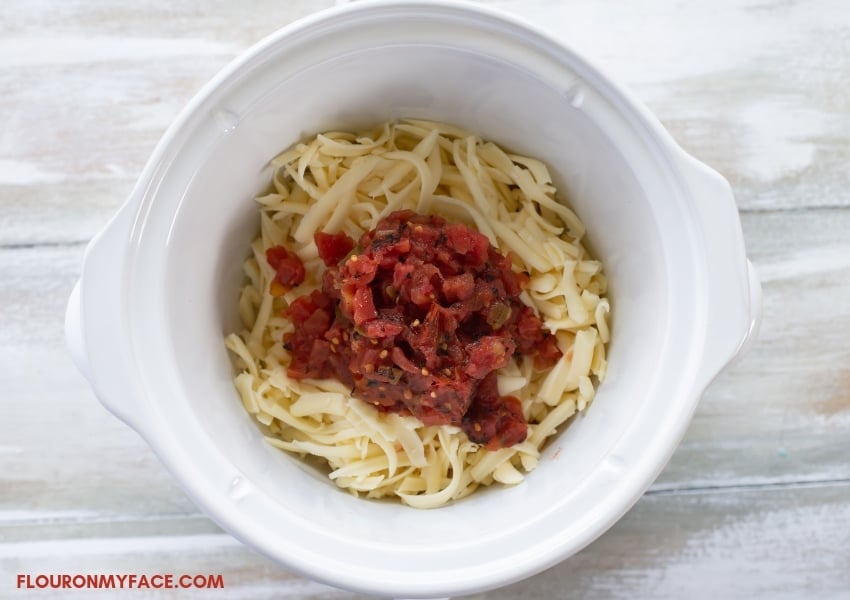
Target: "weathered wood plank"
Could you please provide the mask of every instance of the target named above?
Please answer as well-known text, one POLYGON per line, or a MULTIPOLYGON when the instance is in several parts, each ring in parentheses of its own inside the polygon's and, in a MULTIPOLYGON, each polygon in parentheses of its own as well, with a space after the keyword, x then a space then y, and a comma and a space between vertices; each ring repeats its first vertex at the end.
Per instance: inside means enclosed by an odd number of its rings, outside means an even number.
POLYGON ((131 179, 123 179, 28 185, 0 185, 0 247, 67 244, 85 244, 103 227, 130 193, 134 183, 131 179))
POLYGON ((850 516, 850 485, 797 489, 738 490, 716 493, 646 496, 615 527, 580 554, 529 581, 476 597, 495 599, 523 598, 532 600, 556 598, 606 599, 759 598, 784 599, 807 598, 843 598, 850 589, 850 532, 845 525, 850 516))
MULTIPOLYGON (((779 599, 807 597, 842 598, 850 587, 850 532, 845 525, 850 519, 850 484, 797 488, 739 489, 688 494, 658 494, 645 496, 615 527, 578 555, 533 578, 508 587, 470 597, 484 600, 575 598, 637 599, 724 598, 766 597, 779 599)), ((255 554, 225 534, 203 533, 184 535, 164 532, 126 536, 99 536, 95 532, 85 538, 54 542, 24 541, 0 542, 0 580, 13 583, 17 573, 185 573, 222 574, 227 597, 252 598, 357 598, 361 597, 304 581, 255 554)), ((155 597, 182 597, 186 594, 159 593, 155 597)))
POLYGON ((0 140, 0 245, 89 240, 127 196, 156 143, 179 111, 209 78, 240 52, 269 33, 299 17, 333 4, 332 0, 287 2, 257 2, 237 8, 227 3, 180 3, 179 7, 159 2, 135 3, 130 8, 121 3, 53 2, 47 10, 41 3, 19 2, 5 5, 0 20, 0 112, 4 115, 4 130, 0 140))
POLYGON ((500 0, 494 4, 518 13, 541 26, 598 63, 617 80, 627 85, 650 107, 684 148, 725 175, 735 188, 740 208, 749 209, 850 206, 850 190, 846 184, 846 166, 850 160, 850 96, 846 83, 850 75, 850 54, 847 47, 850 11, 843 0, 815 0, 801 3, 782 0, 722 0, 705 3, 674 3, 658 0, 624 3, 613 0, 594 2, 525 2, 518 0, 500 0))
MULTIPOLYGON (((487 2, 515 12, 545 28, 597 61, 644 99, 684 147, 722 172, 733 184, 742 209, 789 208, 850 205, 850 192, 844 183, 850 148, 844 141, 850 136, 850 99, 844 85, 850 72, 850 53, 843 52, 850 12, 837 0, 785 6, 782 2, 750 4, 729 0, 703 8, 652 1, 628 7, 610 0, 591 4, 501 1, 487 2), (809 19, 810 14, 830 14, 830 19, 809 19)), ((14 3, 0 27, 0 85, 7 91, 0 100, 0 113, 10 115, 0 140, 0 245, 57 235, 64 239, 90 238, 109 211, 125 198, 157 140, 182 106, 217 70, 240 51, 279 26, 332 2, 256 3, 239 11, 225 4, 181 5, 164 18, 155 1, 130 9, 119 3, 101 4, 61 3, 47 12, 34 3, 14 3), (82 199, 83 206, 96 205, 95 213, 79 212, 80 184, 94 185, 93 199, 82 199), (43 186, 48 190, 46 203, 19 186, 43 186)))
POLYGON ((686 437, 656 485, 662 487, 722 485, 726 482, 804 481, 850 478, 850 345, 847 341, 850 317, 850 209, 833 209, 744 215, 743 222, 749 255, 762 276, 764 296, 763 322, 757 343, 743 360, 721 376, 707 390, 686 437))
MULTIPOLYGON (((184 2, 173 4, 163 0, 141 0, 128 5, 117 0, 98 1, 84 0, 30 2, 26 0, 14 0, 5 4, 0 20, 0 26, 9 36, 29 38, 35 40, 51 40, 51 31, 66 34, 95 34, 99 38, 114 36, 135 38, 141 33, 148 35, 155 31, 164 38, 173 38, 187 35, 210 40, 241 39, 245 43, 250 43, 296 19, 334 5, 336 0, 289 0, 284 3, 267 0, 246 0, 236 5, 226 0, 184 2)), ((108 50, 122 52, 120 48, 108 50)))
POLYGON ((141 515, 195 514, 196 510, 180 491, 143 441, 98 404, 82 376, 78 374, 64 348, 63 314, 68 295, 79 272, 83 246, 52 246, 0 250, 0 271, 4 279, 0 291, 0 389, 0 521, 4 511, 25 511, 34 519, 42 512, 48 518, 56 513, 95 514, 100 517, 137 518, 141 515))

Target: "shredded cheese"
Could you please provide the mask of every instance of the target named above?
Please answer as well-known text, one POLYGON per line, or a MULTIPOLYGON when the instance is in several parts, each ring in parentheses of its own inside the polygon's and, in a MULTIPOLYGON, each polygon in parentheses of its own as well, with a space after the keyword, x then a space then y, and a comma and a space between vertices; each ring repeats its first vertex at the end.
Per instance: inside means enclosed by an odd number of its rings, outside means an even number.
POLYGON ((568 419, 591 403, 606 371, 605 345, 610 340, 608 286, 600 263, 589 256, 581 241, 585 229, 573 211, 557 199, 548 168, 537 159, 514 155, 459 128, 418 119, 386 123, 367 133, 328 132, 286 151, 270 162, 275 170, 269 192, 257 198, 262 230, 245 265, 246 282, 238 303, 244 330, 224 338, 237 370, 234 382, 246 410, 268 429, 268 443, 299 456, 314 455, 327 461, 331 481, 355 494, 375 498, 393 496, 415 508, 433 508, 469 495, 483 485, 516 485, 538 464, 543 445, 568 419), (322 268, 313 239, 316 231, 343 231, 356 239, 390 212, 403 209, 440 215, 475 227, 503 252, 513 252, 514 269, 529 273, 529 285, 520 298, 539 315, 547 329, 557 336, 563 356, 549 372, 537 372, 528 358, 513 361, 498 372, 499 391, 519 398, 530 427, 527 441, 491 452, 469 441, 459 427, 425 426, 414 417, 383 413, 355 398, 337 381, 296 381, 286 375, 290 357, 282 345, 283 334, 292 331, 292 324, 278 315, 289 302, 320 287, 322 268), (276 298, 268 292, 273 272, 264 259, 265 250, 280 243, 285 245, 303 260, 308 277, 298 288, 276 298))

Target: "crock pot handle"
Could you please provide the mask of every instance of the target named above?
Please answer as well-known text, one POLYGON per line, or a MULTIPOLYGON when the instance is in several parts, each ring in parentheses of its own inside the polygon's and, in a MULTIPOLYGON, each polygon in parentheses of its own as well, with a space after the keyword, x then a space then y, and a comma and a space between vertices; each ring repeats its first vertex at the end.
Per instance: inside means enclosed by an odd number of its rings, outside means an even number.
POLYGON ((761 319, 761 285, 752 263, 747 260, 740 220, 731 186, 720 174, 683 152, 684 171, 699 215, 697 221, 703 229, 701 237, 705 240, 708 281, 707 298, 708 303, 705 348, 698 377, 698 383, 703 389, 725 368, 743 355, 755 339, 761 319))
POLYGON ((130 380, 130 351, 128 347, 123 307, 124 286, 121 271, 130 231, 135 213, 134 202, 127 202, 97 236, 87 246, 84 256, 81 276, 74 286, 67 306, 65 318, 65 331, 67 347, 75 365, 91 385, 98 400, 113 414, 138 431, 142 418, 139 404, 134 395, 135 387, 130 380))

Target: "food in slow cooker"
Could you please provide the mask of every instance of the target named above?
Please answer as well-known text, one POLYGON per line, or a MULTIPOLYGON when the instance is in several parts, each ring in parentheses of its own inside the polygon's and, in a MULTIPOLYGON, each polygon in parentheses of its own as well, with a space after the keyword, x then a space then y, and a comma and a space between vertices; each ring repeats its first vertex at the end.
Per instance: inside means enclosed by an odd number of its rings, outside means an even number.
POLYGON ((248 280, 238 301, 245 330, 225 338, 238 372, 234 380, 247 410, 265 427, 269 443, 298 455, 316 457, 328 466, 330 479, 346 490, 372 498, 395 497, 417 508, 437 507, 495 482, 515 484, 536 466, 541 448, 558 427, 589 404, 605 374, 609 305, 602 265, 591 258, 581 242, 585 230, 575 214, 557 199, 547 168, 538 160, 512 154, 465 131, 441 123, 409 120, 386 123, 366 133, 327 132, 289 149, 273 160, 272 190, 258 199, 261 232, 245 265, 248 280))

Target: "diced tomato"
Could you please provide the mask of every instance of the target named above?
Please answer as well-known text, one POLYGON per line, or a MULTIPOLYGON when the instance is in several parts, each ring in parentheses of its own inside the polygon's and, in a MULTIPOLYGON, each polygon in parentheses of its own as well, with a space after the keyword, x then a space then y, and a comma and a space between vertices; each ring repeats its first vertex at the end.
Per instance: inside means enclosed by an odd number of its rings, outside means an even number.
POLYGON ((332 234, 321 232, 317 232, 314 236, 314 240, 320 257, 326 265, 330 267, 339 263, 343 258, 349 254, 356 244, 353 239, 343 232, 332 234))
POLYGON ((464 256, 469 250, 472 244, 472 240, 469 228, 459 224, 450 224, 445 227, 444 231, 447 238, 449 247, 454 251, 464 256))
MULTIPOLYGON (((315 234, 319 255, 328 267, 322 277, 322 289, 294 300, 286 312, 295 329, 284 337, 285 346, 292 355, 289 374, 294 377, 335 377, 353 390, 353 394, 383 411, 412 414, 428 425, 450 424, 462 427, 471 440, 493 450, 525 440, 527 428, 518 399, 499 396, 495 371, 507 365, 515 353, 533 355, 536 367, 551 366, 560 356, 554 336, 544 331, 540 319, 518 299, 528 277, 511 271, 511 257, 500 254, 483 235, 463 225, 446 223, 442 218, 402 211, 391 214, 359 238, 357 253, 352 253, 354 241, 344 234, 315 234)), ((279 292, 298 278, 288 252, 278 246, 267 253, 267 261, 283 276, 275 278, 279 292)))
POLYGON ((442 283, 442 292, 448 302, 452 303, 459 300, 466 300, 473 294, 475 281, 473 275, 469 272, 454 276, 446 277, 442 283))
POLYGON ((396 262, 393 267, 393 272, 392 285, 396 290, 408 289, 413 276, 413 272, 415 268, 414 265, 401 262, 396 262))
POLYGON ((521 353, 530 354, 543 339, 542 322, 528 306, 522 306, 519 312, 518 318, 516 326, 518 347, 521 353))
POLYGON ((297 255, 289 252, 281 246, 275 246, 266 250, 266 260, 271 267, 276 270, 276 275, 274 280, 271 285, 272 294, 277 296, 282 294, 285 288, 298 286, 304 281, 305 275, 305 270, 303 264, 297 255))
POLYGON ((493 450, 514 445, 525 440, 527 436, 527 424, 523 415, 521 404, 517 398, 512 396, 501 397, 498 393, 497 382, 495 373, 491 373, 479 384, 475 401, 465 414, 463 420, 463 429, 471 441, 485 445, 486 450, 493 450))
POLYGON ((548 334, 542 341, 540 345, 536 347, 537 352, 534 356, 534 367, 539 370, 545 370, 554 366, 563 355, 557 345, 557 339, 553 336, 548 334))
POLYGON ((490 245, 488 238, 482 234, 461 224, 452 224, 446 226, 444 230, 447 238, 449 247, 458 253, 464 256, 467 262, 472 265, 479 265, 486 262, 490 245))
MULTIPOLYGON (((322 292, 314 291, 309 295, 300 297, 294 300, 288 309, 287 314, 293 322, 298 324, 297 329, 304 329, 306 323, 313 313, 320 309, 326 312, 332 305, 328 298, 322 292)), ((316 333, 314 330, 309 333, 316 333)))
POLYGON ((515 343, 511 340, 497 336, 484 336, 467 345, 468 361, 464 368, 465 372, 472 378, 481 379, 492 372, 507 365, 515 349, 515 343))
POLYGON ((409 285, 409 298, 412 303, 420 307, 428 307, 435 303, 436 297, 436 290, 432 279, 440 273, 437 268, 432 265, 427 264, 423 264, 414 269, 412 279, 409 285))
POLYGON ((353 314, 353 320, 355 325, 361 325, 366 322, 377 317, 377 312, 373 300, 372 290, 368 287, 358 287, 354 293, 353 314))
POLYGON ((392 337, 398 335, 403 332, 404 326, 400 323, 384 319, 374 319, 365 323, 364 330, 367 337, 372 338, 379 338, 392 337))
POLYGON ((374 278, 379 268, 375 261, 362 258, 356 255, 352 255, 348 260, 346 260, 341 268, 341 274, 350 282, 360 287, 370 284, 374 278))
POLYGON ((420 368, 417 367, 400 347, 396 346, 389 351, 389 355, 394 363, 395 364, 404 371, 408 373, 415 373, 420 372, 420 368))
POLYGON ((331 375, 326 365, 331 346, 323 339, 331 323, 333 315, 330 302, 321 292, 315 291, 310 295, 298 298, 290 305, 286 313, 293 322, 298 324, 293 332, 284 336, 284 346, 290 350, 293 358, 288 370, 289 375, 296 378, 313 377, 326 377, 331 375))
POLYGON ((271 267, 276 270, 280 263, 285 257, 289 256, 289 252, 282 246, 274 246, 266 250, 266 260, 271 267))

